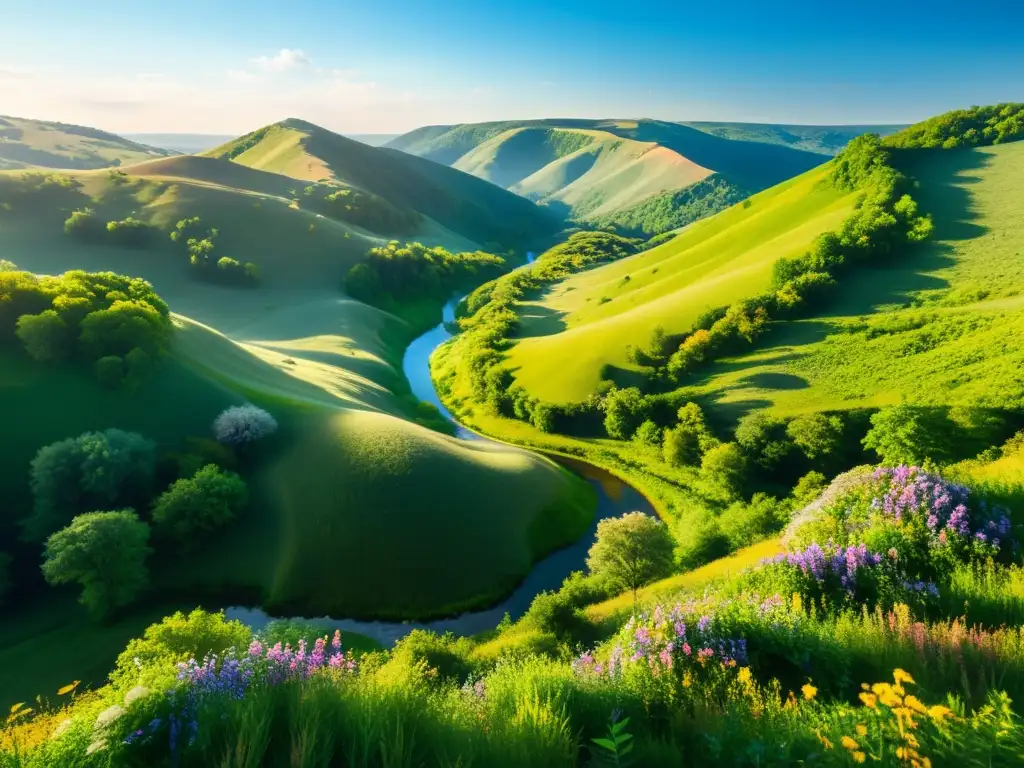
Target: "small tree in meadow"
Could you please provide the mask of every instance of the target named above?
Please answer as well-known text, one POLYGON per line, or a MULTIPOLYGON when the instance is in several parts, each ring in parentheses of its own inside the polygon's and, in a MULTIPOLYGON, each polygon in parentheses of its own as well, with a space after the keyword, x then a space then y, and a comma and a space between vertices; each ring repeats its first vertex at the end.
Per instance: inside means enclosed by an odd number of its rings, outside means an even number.
POLYGON ((587 564, 590 572, 606 579, 613 588, 632 591, 635 612, 637 591, 641 586, 671 574, 673 567, 675 543, 666 525, 657 519, 640 512, 631 512, 621 517, 602 520, 598 525, 597 538, 588 553, 587 564))
POLYGON ((831 456, 838 452, 842 446, 843 422, 838 416, 819 413, 801 415, 789 422, 786 428, 786 432, 789 437, 804 454, 811 460, 831 456))
POLYGON ((721 444, 712 448, 705 453, 701 462, 701 473, 704 478, 731 497, 738 496, 743 487, 747 468, 747 460, 741 448, 735 443, 730 442, 721 444))
POLYGON ((251 404, 240 406, 233 406, 227 409, 218 416, 213 425, 214 434, 219 442, 231 445, 239 445, 260 440, 274 433, 278 426, 276 421, 272 415, 266 411, 251 404))
POLYGON ((184 545, 198 536, 214 531, 234 519, 247 502, 248 494, 245 482, 236 473, 224 471, 211 463, 201 469, 192 477, 176 481, 155 502, 153 510, 153 521, 159 527, 168 531, 184 545))
POLYGON ((678 425, 664 433, 663 448, 664 461, 673 466, 698 465, 704 452, 715 445, 716 441, 706 424, 702 410, 695 402, 684 404, 678 411, 678 425))
POLYGON ((863 445, 877 453, 882 463, 893 466, 901 464, 920 464, 927 458, 940 459, 944 453, 941 431, 933 415, 922 409, 903 403, 881 409, 870 418, 871 428, 863 439, 863 445))
POLYGON ((42 571, 49 584, 79 583, 83 589, 80 600, 94 615, 102 616, 114 609, 131 603, 146 584, 148 576, 145 560, 151 551, 148 545, 150 527, 139 520, 134 511, 96 512, 78 516, 65 528, 53 534, 46 542, 42 571))

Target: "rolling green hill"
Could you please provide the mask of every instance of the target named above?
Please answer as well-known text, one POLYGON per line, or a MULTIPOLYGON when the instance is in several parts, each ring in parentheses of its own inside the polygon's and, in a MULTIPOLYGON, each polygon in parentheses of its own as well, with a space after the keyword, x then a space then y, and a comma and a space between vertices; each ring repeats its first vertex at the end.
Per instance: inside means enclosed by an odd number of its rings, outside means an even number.
POLYGON ((922 208, 932 213, 936 223, 933 241, 888 267, 864 269, 851 278, 826 314, 805 320, 780 322, 757 351, 716 364, 692 390, 739 414, 756 407, 782 415, 888 405, 905 398, 916 403, 935 405, 971 404, 995 408, 1024 409, 1024 357, 1018 345, 1009 341, 1024 331, 1024 223, 1016 213, 1024 197, 1024 141, 990 147, 926 153, 907 162, 920 184, 918 194, 922 208))
POLYGON ((723 138, 680 124, 649 120, 565 120, 551 119, 425 127, 395 139, 386 146, 451 166, 496 183, 579 221, 599 226, 611 226, 648 235, 680 227, 755 192, 803 172, 823 162, 820 155, 762 142, 723 138))
POLYGON ((771 284, 773 263, 780 257, 802 254, 820 233, 836 227, 855 206, 856 193, 844 193, 821 183, 829 171, 821 167, 752 197, 747 204, 741 204, 696 223, 668 243, 608 265, 574 275, 547 292, 541 299, 522 304, 523 323, 508 357, 517 381, 541 399, 554 402, 579 401, 598 389, 604 366, 635 368, 628 360, 627 345, 642 343, 657 325, 670 334, 686 331, 702 312, 760 292, 771 284), (554 360, 572 357, 573 366, 552 365, 554 360))
POLYGON ((372 147, 300 120, 290 119, 260 129, 207 152, 204 156, 309 182, 349 185, 382 198, 397 208, 414 210, 480 243, 496 242, 504 246, 530 246, 549 238, 561 227, 559 218, 499 188, 471 176, 392 149, 372 147))
POLYGON ((802 125, 694 121, 681 124, 722 138, 779 145, 832 156, 838 153, 852 138, 865 133, 877 133, 885 137, 902 129, 906 125, 826 125, 822 126, 802 125))
MULTIPOLYGON (((0 172, 0 254, 25 269, 51 275, 71 269, 112 270, 149 279, 179 316, 174 355, 149 386, 120 400, 88 380, 12 359, 1 365, 3 401, 30 417, 3 442, 6 468, 0 490, 12 513, 1 524, 5 536, 28 503, 28 462, 41 445, 89 429, 139 429, 173 451, 191 437, 207 437, 213 417, 227 404, 248 400, 269 409, 282 424, 275 453, 260 470, 253 517, 232 534, 230 548, 212 548, 196 562, 163 570, 159 586, 171 593, 262 596, 263 602, 305 614, 424 615, 491 600, 514 584, 545 550, 582 533, 593 506, 589 486, 552 463, 518 450, 472 447, 414 423, 419 413, 400 367, 404 346, 415 334, 439 320, 437 305, 408 306, 402 318, 347 298, 340 287, 346 271, 387 238, 309 209, 301 180, 216 157, 181 156, 154 160, 119 171, 77 171, 60 174, 0 172), (258 263, 263 284, 250 290, 192 280, 184 248, 167 237, 176 222, 196 216, 218 232, 216 253, 258 263), (79 239, 64 233, 64 222, 74 210, 92 209, 100 222, 134 219, 148 226, 133 247, 117 246, 107 238, 79 239), (555 510, 569 512, 548 528, 543 521, 555 510), (551 535, 539 545, 538 526, 551 535), (461 491, 451 494, 453 477, 461 491)), ((530 202, 479 180, 423 160, 329 136, 320 138, 347 151, 348 175, 381 193, 398 190, 405 200, 447 195, 436 210, 467 212, 465 231, 455 233, 430 217, 421 217, 414 238, 458 251, 481 247, 474 235, 508 235, 513 224, 551 224, 530 202), (500 200, 488 221, 468 221, 490 199, 500 200)))
POLYGON ((715 493, 704 484, 713 471, 678 457, 668 439, 692 429, 679 407, 698 407, 697 422, 708 419, 719 454, 700 446, 696 457, 719 459, 732 452, 750 492, 786 493, 814 464, 813 448, 796 461, 801 429, 811 424, 843 434, 845 452, 820 472, 895 454, 864 437, 887 419, 918 419, 915 452, 897 461, 962 460, 1012 434, 1024 413, 1024 359, 1012 341, 1024 328, 1024 231, 1015 212, 1024 196, 1024 125, 1021 104, 1003 104, 944 114, 885 138, 861 137, 831 162, 689 227, 670 241, 644 251, 603 232, 586 236, 607 241, 591 259, 581 235, 539 257, 530 270, 501 278, 474 293, 465 306, 464 333, 438 352, 431 364, 448 406, 474 427, 518 443, 570 452, 621 470, 677 514, 719 514, 715 493))
POLYGON ((82 126, 5 116, 0 116, 0 170, 37 168, 94 169, 133 164, 150 158, 174 155, 174 151, 141 144, 101 130, 82 126))

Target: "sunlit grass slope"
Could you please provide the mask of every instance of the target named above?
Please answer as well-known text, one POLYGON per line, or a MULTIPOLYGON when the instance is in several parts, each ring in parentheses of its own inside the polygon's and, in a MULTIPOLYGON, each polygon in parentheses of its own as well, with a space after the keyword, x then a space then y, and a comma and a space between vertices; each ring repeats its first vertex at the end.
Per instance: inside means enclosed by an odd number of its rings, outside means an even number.
POLYGON ((260 129, 207 152, 206 156, 308 182, 343 182, 380 196, 398 208, 410 208, 479 243, 496 242, 506 246, 546 240, 559 228, 559 219, 549 211, 537 207, 509 192, 469 175, 393 149, 372 147, 301 120, 289 119, 260 129))
POLYGON ((764 407, 783 414, 892 404, 903 398, 921 404, 965 404, 1018 409, 1024 406, 1024 348, 1016 341, 1024 336, 1024 221, 1019 214, 1024 195, 1024 141, 985 148, 917 153, 911 172, 919 179, 918 195, 922 209, 933 213, 936 227, 933 240, 917 251, 899 256, 891 266, 863 269, 843 281, 841 296, 823 317, 778 324, 755 352, 719 363, 691 391, 733 408, 738 413, 764 407))
POLYGON ((658 325, 670 333, 687 332, 700 313, 764 291, 770 284, 772 266, 779 258, 801 254, 821 232, 836 228, 852 209, 857 195, 839 192, 825 181, 828 171, 822 167, 779 185, 714 216, 691 225, 676 238, 656 248, 574 276, 553 287, 541 300, 523 304, 520 311, 523 321, 521 336, 508 355, 518 381, 537 397, 555 403, 582 399, 597 389, 604 365, 628 368, 627 345, 643 344, 658 325))
POLYGON ((47 168, 90 169, 132 164, 146 159, 176 154, 174 152, 145 145, 94 128, 6 116, 0 116, 0 169, 47 168))
POLYGON ((525 127, 511 129, 487 140, 457 160, 454 167, 508 188, 521 195, 559 207, 563 206, 576 217, 598 216, 628 207, 662 191, 686 187, 710 175, 711 171, 653 142, 641 142, 622 138, 603 130, 591 130, 525 127))
MULTIPOLYGON (((23 360, 3 367, 3 398, 27 416, 15 441, 18 453, 5 463, 12 493, 11 522, 25 513, 29 461, 41 445, 88 430, 116 427, 139 430, 175 451, 190 437, 210 437, 212 420, 227 405, 249 400, 270 410, 282 425, 263 467, 251 477, 257 502, 246 520, 205 553, 203 563, 172 563, 158 581, 173 593, 262 596, 268 605, 286 605, 295 613, 425 615, 494 598, 524 576, 534 558, 583 534, 594 505, 589 486, 550 462, 512 448, 488 451, 444 437, 409 421, 413 403, 400 365, 404 345, 417 331, 401 318, 344 297, 340 277, 379 238, 300 209, 287 191, 297 180, 216 158, 180 156, 129 168, 126 177, 99 171, 72 174, 78 184, 42 201, 13 197, 13 208, 0 216, 0 253, 23 268, 45 274, 73 269, 111 270, 147 278, 179 315, 174 354, 148 388, 124 399, 100 389, 89 376, 36 367, 23 360), (260 264, 264 284, 254 289, 227 288, 190 279, 186 254, 171 246, 165 229, 180 218, 197 215, 221 231, 216 244, 221 253, 260 264), (62 232, 70 210, 93 206, 105 221, 130 215, 165 228, 150 247, 135 249, 81 243, 62 232)), ((423 239, 455 248, 477 245, 429 221, 435 235, 423 239)), ((0 197, 19 183, 20 172, 0 173, 0 197)), ((532 204, 492 186, 517 204, 532 204)))

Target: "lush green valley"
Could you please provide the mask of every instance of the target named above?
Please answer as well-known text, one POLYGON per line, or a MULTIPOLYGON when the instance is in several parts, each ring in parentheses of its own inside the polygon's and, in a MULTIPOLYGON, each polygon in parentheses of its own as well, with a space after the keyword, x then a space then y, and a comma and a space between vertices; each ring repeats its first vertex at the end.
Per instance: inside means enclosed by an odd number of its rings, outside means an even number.
POLYGON ((538 120, 423 127, 377 149, 294 118, 263 127, 196 156, 165 157, 115 169, 0 172, 0 394, 9 411, 0 478, 0 700, 13 704, 0 731, 0 768, 171 766, 588 766, 750 765, 1013 766, 1024 762, 1024 361, 1016 339, 1024 334, 1024 104, 953 111, 880 136, 856 126, 811 127, 651 121, 538 120), (550 556, 572 573, 558 586, 538 580, 550 556))

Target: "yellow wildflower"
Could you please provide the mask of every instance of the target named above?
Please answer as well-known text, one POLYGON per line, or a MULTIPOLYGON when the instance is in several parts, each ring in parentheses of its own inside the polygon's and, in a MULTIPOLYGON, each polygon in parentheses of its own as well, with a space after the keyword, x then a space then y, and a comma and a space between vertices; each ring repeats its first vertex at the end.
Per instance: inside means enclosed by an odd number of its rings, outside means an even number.
POLYGON ((858 736, 864 738, 867 734, 867 730, 866 726, 862 724, 858 724, 855 729, 858 736))
POLYGON ((851 751, 859 749, 859 744, 855 740, 848 736, 844 735, 841 740, 841 743, 844 748, 851 751))
POLYGON ((856 763, 861 764, 865 763, 866 757, 865 752, 859 750, 851 752, 851 756, 856 763))
POLYGON ((928 715, 933 719, 939 720, 952 715, 952 711, 947 707, 940 705, 936 705, 928 708, 928 715))
POLYGON ((915 711, 922 714, 926 713, 928 710, 914 695, 907 695, 904 701, 905 705, 915 711))
POLYGON ((914 684, 915 682, 913 678, 908 673, 898 667, 893 674, 895 682, 898 684, 905 683, 903 682, 914 684))
POLYGON ((826 737, 819 732, 815 731, 817 737, 822 745, 824 749, 829 750, 833 749, 833 745, 831 741, 826 737))
POLYGON ((818 689, 809 683, 806 683, 801 689, 805 700, 813 700, 817 693, 818 689))
POLYGON ((746 684, 751 680, 752 676, 749 667, 742 667, 738 673, 738 679, 740 683, 746 684))
POLYGON ((877 696, 873 693, 867 693, 861 692, 859 696, 864 705, 872 709, 877 709, 877 696))
POLYGON ((75 690, 80 683, 80 681, 76 680, 69 684, 64 686, 60 688, 57 692, 57 696, 62 696, 67 694, 75 690))

